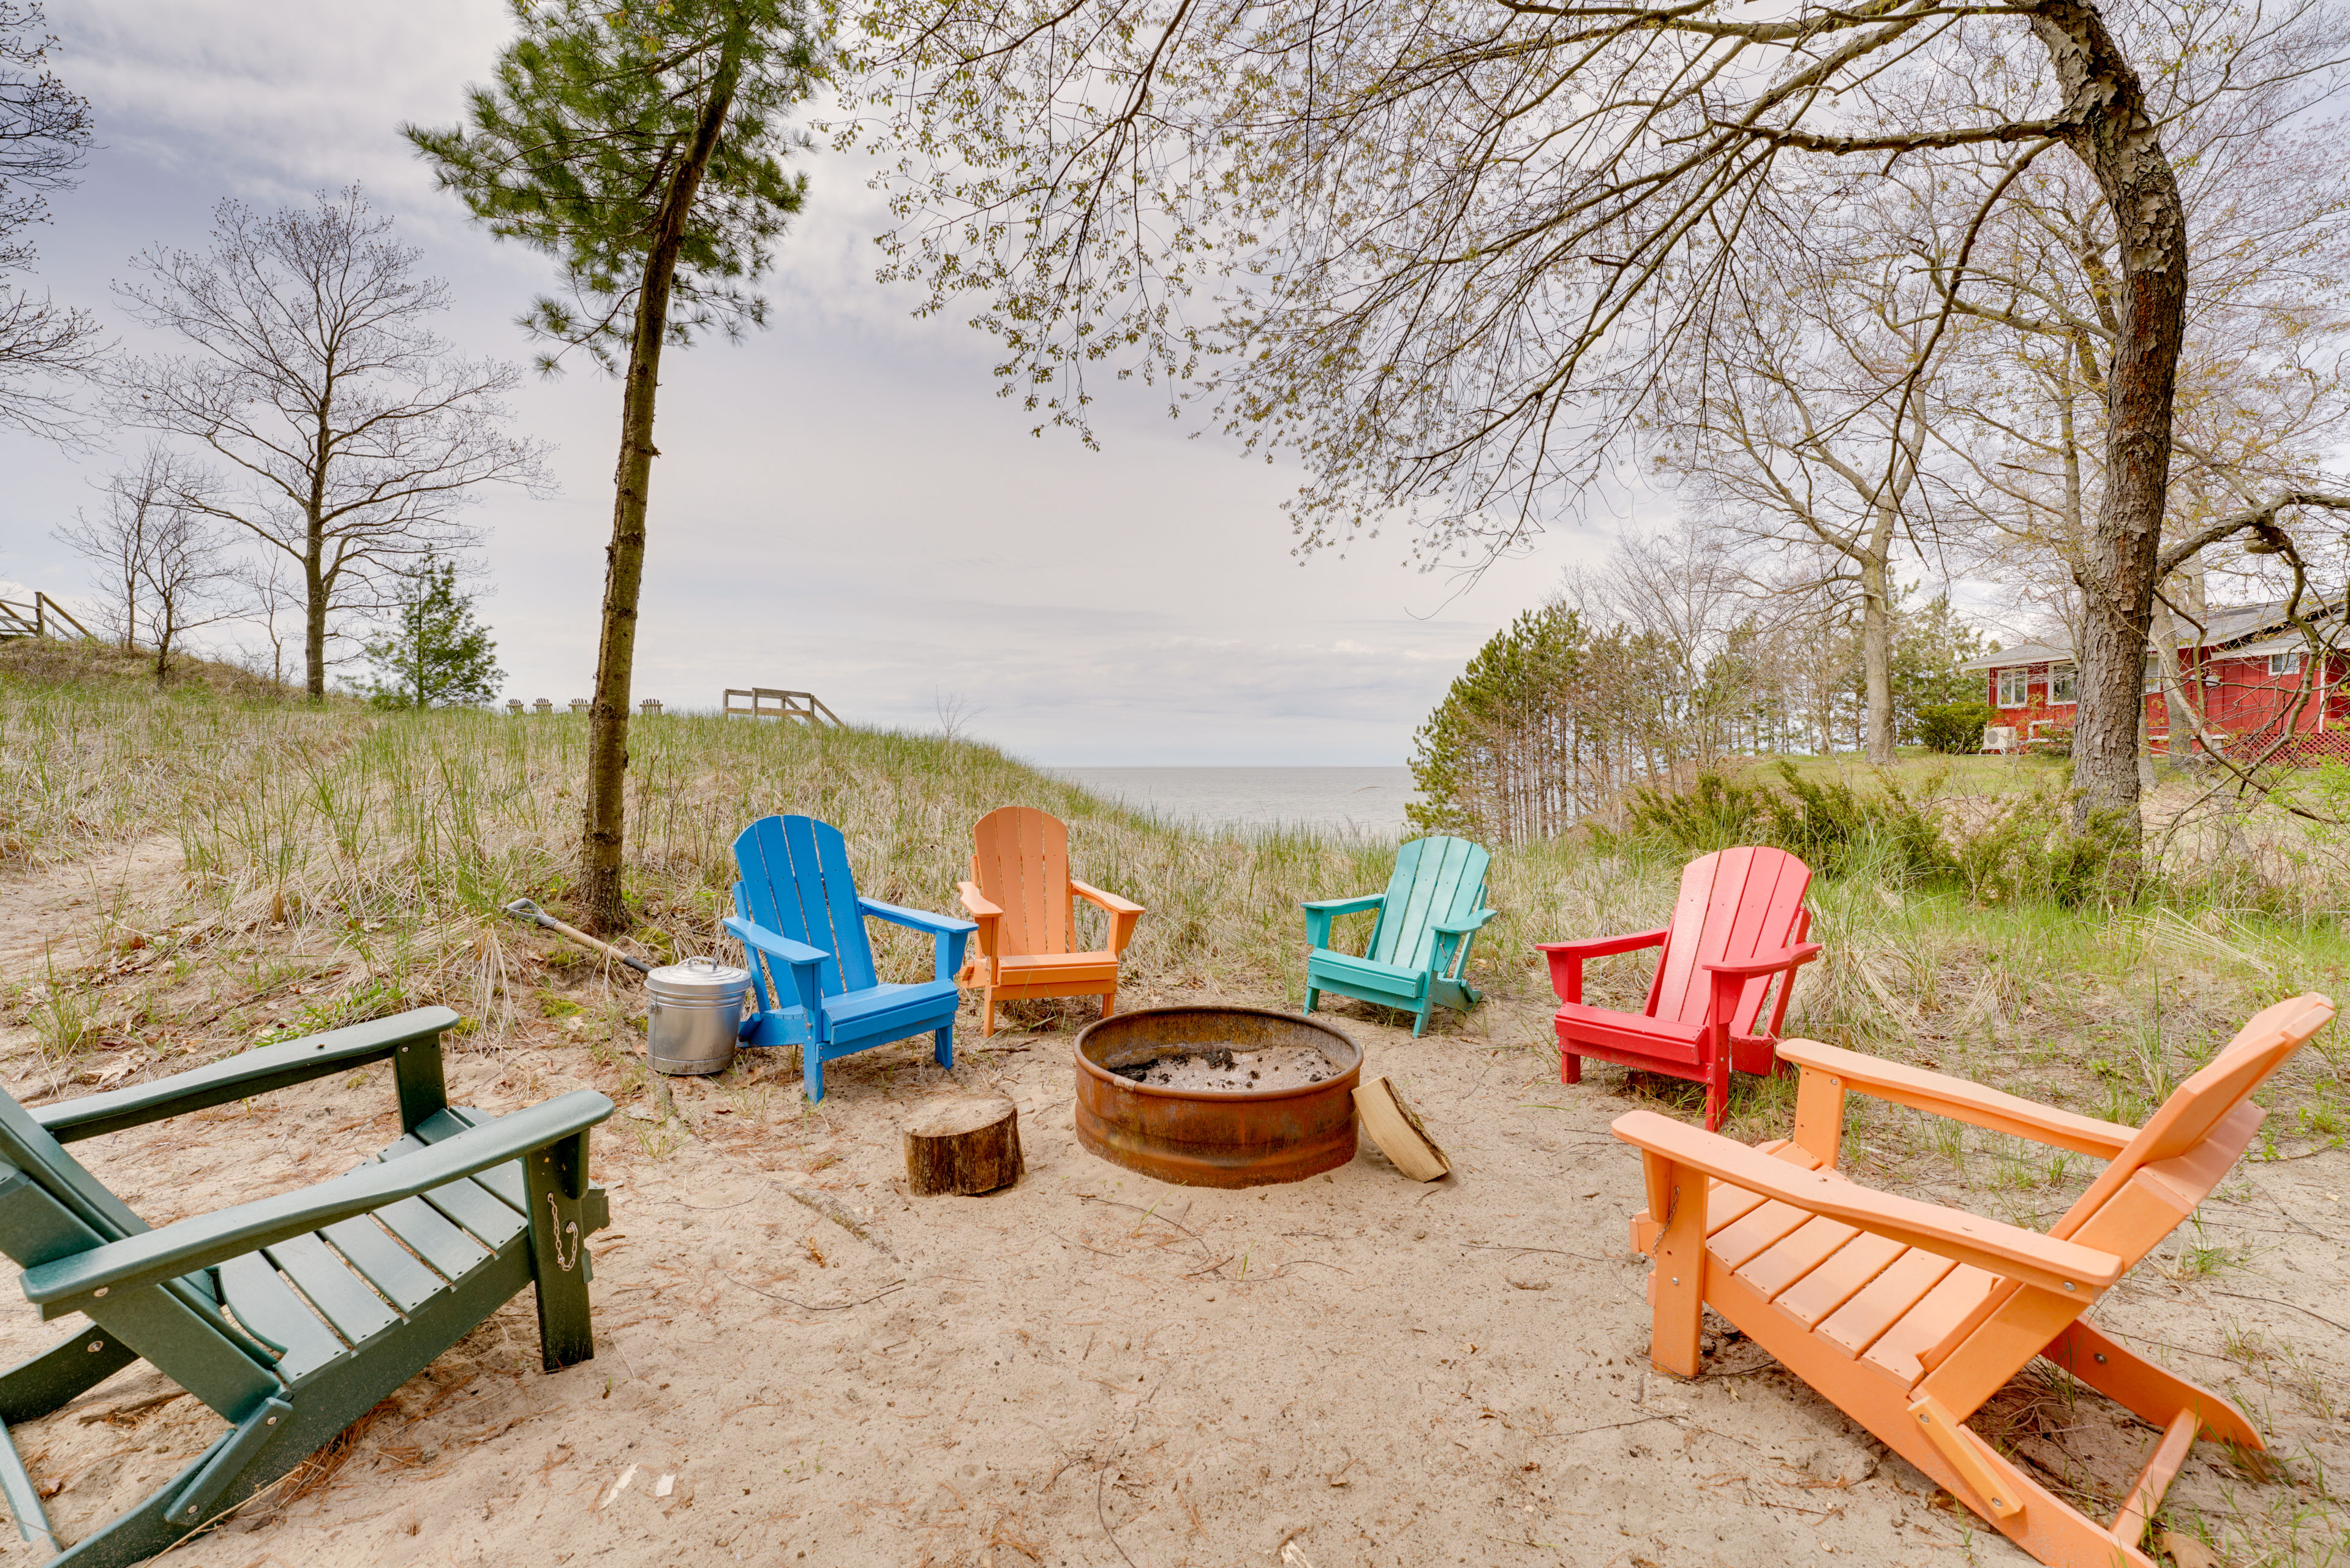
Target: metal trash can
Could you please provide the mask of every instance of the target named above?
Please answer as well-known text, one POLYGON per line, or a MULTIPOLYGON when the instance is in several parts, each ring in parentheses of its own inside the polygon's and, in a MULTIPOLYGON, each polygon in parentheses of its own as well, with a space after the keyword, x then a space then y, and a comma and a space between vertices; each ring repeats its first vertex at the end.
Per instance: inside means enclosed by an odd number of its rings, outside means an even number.
POLYGON ((724 964, 709 956, 693 956, 677 964, 653 969, 646 978, 650 999, 648 1011, 649 1061, 655 1071, 672 1075, 703 1075, 723 1071, 732 1061, 750 978, 749 971, 724 964))

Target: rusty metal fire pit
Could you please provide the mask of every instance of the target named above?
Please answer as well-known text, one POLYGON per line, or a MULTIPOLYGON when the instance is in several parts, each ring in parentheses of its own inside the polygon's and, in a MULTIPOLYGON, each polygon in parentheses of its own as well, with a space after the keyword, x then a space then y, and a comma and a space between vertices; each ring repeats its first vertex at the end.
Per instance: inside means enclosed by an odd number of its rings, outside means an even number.
POLYGON ((1097 1021, 1076 1039, 1075 1125, 1081 1144, 1106 1159, 1164 1181, 1186 1185, 1238 1188, 1300 1180, 1348 1163, 1357 1149, 1353 1090, 1360 1079, 1361 1050, 1337 1029, 1302 1016, 1241 1007, 1170 1007, 1125 1012, 1097 1021), (1163 1086, 1120 1075, 1155 1060, 1222 1047, 1246 1053, 1301 1045, 1319 1052, 1336 1071, 1318 1082, 1267 1090, 1163 1086))

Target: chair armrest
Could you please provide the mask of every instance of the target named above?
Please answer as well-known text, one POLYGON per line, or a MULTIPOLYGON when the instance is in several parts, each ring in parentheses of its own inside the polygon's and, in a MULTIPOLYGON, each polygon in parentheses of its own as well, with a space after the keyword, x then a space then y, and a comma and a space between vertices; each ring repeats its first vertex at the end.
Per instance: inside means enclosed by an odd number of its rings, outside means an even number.
POLYGON ((770 931, 742 917, 731 916, 723 919, 722 925, 746 947, 754 949, 779 961, 795 966, 819 964, 832 955, 828 952, 770 931))
POLYGON ((2109 1160, 2120 1153, 2137 1135, 2137 1129, 2048 1106, 1972 1082, 1804 1039, 1780 1041, 1779 1055, 1806 1072, 1825 1075, 1840 1088, 1856 1090, 1888 1102, 1932 1113, 2002 1133, 2109 1160))
POLYGON ((1638 933, 1605 938, 1534 944, 1539 950, 1554 956, 1570 956, 1582 959, 1613 956, 1663 944, 1669 932, 1669 927, 1638 933))
POLYGON ((395 1056, 405 1046, 429 1043, 437 1063, 440 1034, 461 1021, 456 1012, 432 1006, 252 1051, 150 1083, 109 1091, 32 1110, 34 1119, 63 1143, 102 1135, 270 1092, 395 1056))
POLYGON ((26 1299, 47 1307, 111 1291, 157 1283, 387 1206, 516 1158, 581 1133, 610 1116, 612 1101, 593 1090, 577 1090, 389 1160, 373 1163, 307 1189, 232 1207, 43 1263, 23 1272, 26 1299))
POLYGON ((1746 961, 1702 961, 1699 967, 1720 975, 1741 979, 1748 979, 1794 969, 1817 958, 1823 950, 1821 944, 1805 942, 1771 952, 1760 953, 1746 961))
POLYGON ((1111 926, 1109 950, 1113 954, 1120 954, 1130 941, 1139 920, 1145 912, 1143 907, 1072 877, 1069 883, 1071 893, 1096 905, 1108 917, 1111 926))
POLYGON ((1320 913, 1335 916, 1366 911, 1382 906, 1387 896, 1383 893, 1346 898, 1304 902, 1300 907, 1310 914, 1320 913))
POLYGON ((1500 912, 1496 909, 1488 908, 1479 910, 1467 919, 1457 923, 1433 923, 1430 929, 1438 933, 1451 936, 1468 935, 1478 931, 1500 912))
MULTIPOLYGON (((1697 1171, 1798 1209, 2085 1303, 2126 1272, 2123 1259, 2111 1253, 1944 1207, 1877 1191, 1835 1176, 1808 1169, 1648 1111, 1634 1111, 1614 1121, 1614 1135, 1663 1162, 1697 1171)), ((1688 1201, 1704 1201, 1702 1189, 1684 1195, 1688 1201)), ((1656 1207, 1651 1192, 1651 1217, 1663 1220, 1656 1207)))
POLYGON ((986 965, 985 984, 992 987, 1001 982, 1002 956, 996 938, 1003 909, 1000 906, 986 898, 974 882, 963 881, 958 884, 958 894, 967 911, 977 922, 977 936, 986 965))
POLYGON ((864 914, 893 923, 941 936, 958 935, 967 938, 976 928, 974 922, 954 917, 932 914, 887 904, 861 896, 858 901, 864 914))
POLYGON ((1347 898, 1305 902, 1301 906, 1305 915, 1309 948, 1328 949, 1335 917, 1383 909, 1386 894, 1382 893, 1347 898))
POLYGON ((1139 916, 1145 912, 1142 907, 1120 897, 1099 889, 1075 878, 1070 878, 1069 886, 1072 893, 1095 904, 1107 913, 1139 916))
POLYGON ((863 914, 933 935, 935 941, 936 979, 951 979, 962 966, 963 950, 970 935, 978 929, 974 921, 909 909, 861 897, 858 899, 863 914))
POLYGON ((1660 928, 1650 931, 1597 939, 1534 944, 1547 959, 1555 993, 1562 1002, 1580 1005, 1582 999, 1583 963, 1587 960, 1621 954, 1664 944, 1670 928, 1660 928))

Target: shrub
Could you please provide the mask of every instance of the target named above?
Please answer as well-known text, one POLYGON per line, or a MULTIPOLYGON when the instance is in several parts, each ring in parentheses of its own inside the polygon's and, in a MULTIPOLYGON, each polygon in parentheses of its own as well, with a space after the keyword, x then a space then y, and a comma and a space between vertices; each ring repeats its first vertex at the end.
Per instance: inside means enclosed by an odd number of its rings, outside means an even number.
POLYGON ((1976 828, 1952 834, 1952 864, 1970 898, 1983 905, 2043 898, 2072 908, 2106 897, 2115 858, 2128 847, 2130 836, 2121 811, 2094 813, 2085 829, 2071 827, 2071 794, 2044 787, 2009 800, 1976 828))
POLYGON ((1968 754, 1981 752, 1984 732, 1995 711, 1989 704, 1980 701, 1957 701, 1922 706, 1918 711, 1917 732, 1921 742, 1934 751, 1950 754, 1968 754))
POLYGON ((1742 784, 1720 774, 1701 772, 1687 792, 1672 795, 1648 786, 1633 791, 1620 837, 1660 843, 1686 855, 1700 855, 1754 840, 1756 826, 1770 815, 1775 801, 1768 788, 1742 784))
POLYGON ((2121 813, 2098 813, 2082 831, 2071 827, 2071 794, 2046 786, 2008 800, 1971 826, 1955 816, 1939 794, 1939 780, 1912 794, 1882 774, 1875 790, 1807 779, 1783 760, 1772 768, 1781 787, 1740 783, 1717 774, 1701 774, 1686 792, 1636 791, 1621 834, 1600 836, 1618 846, 1647 844, 1687 857, 1742 843, 1774 845, 1800 857, 1821 877, 1867 875, 1901 886, 1960 889, 1980 904, 2050 900, 2071 908, 2106 898, 2116 858, 2130 846, 2121 813))
POLYGON ((2054 726, 2043 730, 2029 742, 2030 749, 2041 754, 2059 758, 2070 758, 2073 754, 2074 728, 2070 726, 2054 726))

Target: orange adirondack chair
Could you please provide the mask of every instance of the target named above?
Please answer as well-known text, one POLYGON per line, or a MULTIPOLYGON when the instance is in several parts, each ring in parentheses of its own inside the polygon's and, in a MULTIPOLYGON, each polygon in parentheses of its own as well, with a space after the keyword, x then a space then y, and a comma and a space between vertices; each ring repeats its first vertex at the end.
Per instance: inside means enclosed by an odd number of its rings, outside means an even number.
POLYGON ((1667 928, 1626 936, 1536 945, 1547 956, 1560 1007, 1555 1016, 1563 1085, 1579 1083, 1584 1055, 1707 1085, 1706 1128, 1717 1129, 1727 1111, 1730 1071, 1762 1074, 1774 1069, 1773 1045, 1784 1018, 1795 969, 1819 956, 1820 945, 1806 941, 1811 916, 1803 902, 1812 874, 1802 860, 1778 848, 1741 846, 1707 855, 1686 867, 1671 921, 1667 928), (1585 961, 1650 947, 1662 948, 1643 1014, 1629 1014, 1587 1005, 1581 1001, 1585 961), (1767 1027, 1759 1021, 1767 992, 1774 991, 1767 1027))
POLYGON ((2080 1116, 1967 1082, 1805 1041, 1782 1041, 1779 1054, 1801 1069, 1794 1138, 1752 1148, 1645 1110, 1616 1121, 1616 1136, 1641 1148, 1648 1208, 1633 1218, 1633 1243, 1657 1260, 1649 1281, 1655 1366, 1679 1376, 1698 1374, 1702 1308, 1721 1314, 1839 1407, 2051 1568, 2155 1568, 2139 1538, 2199 1434, 2255 1449, 2264 1445, 2250 1420, 2228 1400, 2158 1367, 2082 1320, 2085 1310, 2189 1215, 2231 1168, 2266 1115, 2249 1096, 2335 1012, 2331 1000, 2312 992, 2260 1012, 2214 1060, 2187 1079, 2140 1129, 2080 1116), (2111 1162, 2046 1235, 1866 1188, 1835 1171, 1846 1095, 1853 1091, 2111 1162), (2115 1521, 2102 1525, 2032 1480, 1963 1424, 1997 1389, 2040 1355, 2162 1430, 2115 1521))
POLYGON ((996 1003, 1003 1000, 1100 994, 1104 1017, 1115 1013, 1120 955, 1130 940, 1144 908, 1073 878, 1069 874, 1066 826, 1049 814, 1033 807, 1003 807, 976 823, 971 880, 958 884, 962 902, 977 926, 978 952, 960 979, 983 986, 983 1033, 992 1036, 996 1003), (1109 918, 1108 945, 1103 949, 1073 952, 1075 898, 1096 904, 1109 918))

